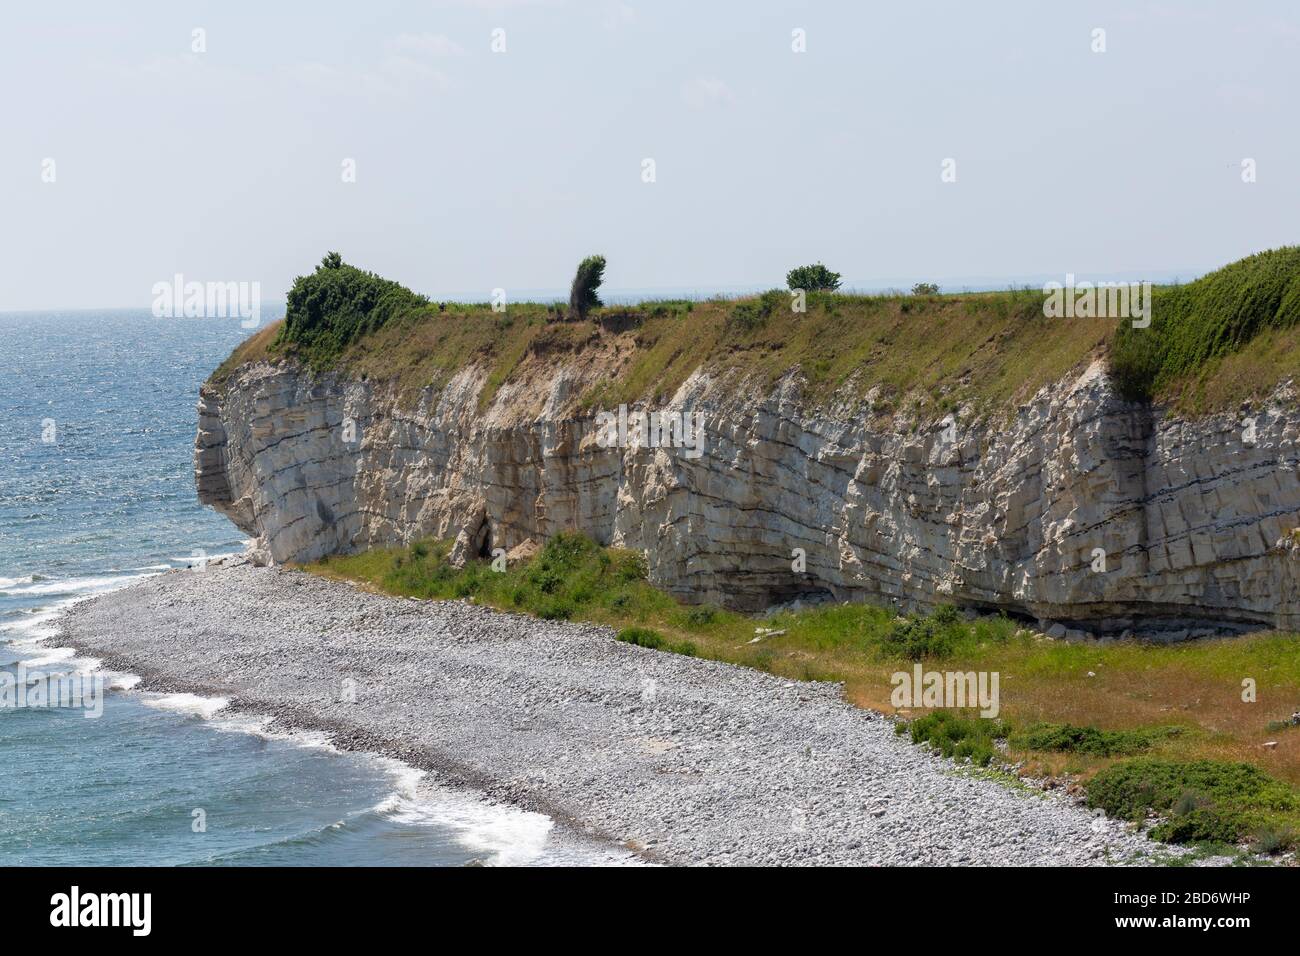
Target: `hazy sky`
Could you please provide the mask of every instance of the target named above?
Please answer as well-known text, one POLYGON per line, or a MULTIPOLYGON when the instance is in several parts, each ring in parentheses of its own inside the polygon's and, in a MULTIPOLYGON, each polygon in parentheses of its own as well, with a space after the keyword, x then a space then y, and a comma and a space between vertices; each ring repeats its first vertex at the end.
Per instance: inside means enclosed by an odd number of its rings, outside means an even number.
POLYGON ((820 259, 858 284, 901 278, 1003 277, 1200 270, 1300 238, 1300 6, 1290 2, 1148 3, 678 2, 624 0, 407 2, 57 2, 5 4, 0 31, 0 309, 149 305, 158 280, 258 281, 270 301, 329 250, 434 296, 564 288, 582 255, 604 252, 610 288, 776 286, 792 265, 820 259), (956 159, 956 182, 941 182, 944 159, 956 159), (792 52, 794 29, 806 30, 806 53, 792 52), (1257 182, 1242 182, 1244 158, 1255 160, 1257 182), (205 30, 206 52, 192 53, 194 29, 205 30), (505 30, 505 53, 490 50, 496 28, 505 30), (343 182, 344 159, 356 161, 356 182, 343 182), (1095 28, 1105 29, 1105 53, 1093 52, 1095 28), (644 159, 655 160, 655 183, 643 182, 644 159))

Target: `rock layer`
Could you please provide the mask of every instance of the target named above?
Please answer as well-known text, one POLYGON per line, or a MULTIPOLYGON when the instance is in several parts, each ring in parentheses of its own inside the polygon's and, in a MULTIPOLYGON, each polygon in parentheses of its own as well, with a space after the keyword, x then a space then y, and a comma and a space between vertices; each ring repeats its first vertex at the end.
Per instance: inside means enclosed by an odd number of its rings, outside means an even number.
POLYGON ((945 603, 1036 618, 1064 637, 1125 632, 1175 639, 1224 629, 1300 628, 1300 411, 1290 382, 1261 407, 1187 420, 1117 398, 1099 363, 1034 397, 1009 418, 918 420, 876 414, 873 395, 814 408, 803 399, 797 370, 769 391, 701 369, 653 412, 694 416, 704 429, 699 447, 646 447, 632 431, 625 444, 596 412, 578 410, 576 397, 610 370, 571 358, 539 362, 506 383, 481 407, 487 371, 467 366, 445 387, 402 399, 390 385, 333 375, 318 376, 293 363, 244 365, 224 385, 203 387, 195 465, 199 496, 253 536, 252 556, 265 563, 292 562, 424 538, 457 539, 457 553, 485 555, 571 530, 646 554, 651 581, 688 601, 752 609, 801 597, 873 601, 912 611, 945 603))

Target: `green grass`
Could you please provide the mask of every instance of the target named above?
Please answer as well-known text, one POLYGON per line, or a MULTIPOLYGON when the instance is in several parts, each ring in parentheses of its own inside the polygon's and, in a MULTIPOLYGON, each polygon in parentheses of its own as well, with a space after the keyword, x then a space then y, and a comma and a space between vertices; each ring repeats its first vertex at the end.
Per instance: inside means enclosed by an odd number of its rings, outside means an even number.
MULTIPOLYGON (((329 557, 311 566, 311 570, 336 578, 368 581, 388 593, 428 599, 473 599, 499 608, 529 613, 545 619, 590 620, 626 628, 628 641, 645 646, 660 646, 679 651, 690 641, 663 637, 663 629, 684 637, 703 635, 726 641, 750 641, 755 635, 756 619, 713 606, 684 606, 646 581, 645 559, 636 552, 604 548, 578 533, 562 533, 551 538, 533 559, 496 570, 490 560, 474 560, 457 569, 449 563, 450 542, 421 541, 408 548, 378 549, 354 555, 329 557)), ((900 648, 894 639, 902 621, 921 630, 938 621, 946 638, 925 659, 940 660, 960 649, 973 649, 988 641, 1007 641, 1016 627, 1006 618, 986 617, 973 622, 962 621, 952 608, 942 608, 930 617, 897 618, 892 612, 867 605, 824 605, 794 614, 787 612, 762 619, 761 626, 774 632, 797 622, 809 649, 854 649, 881 661, 900 658, 900 648)), ((908 645, 902 655, 916 660, 916 646, 908 645)))
POLYGON ((668 300, 594 309, 585 321, 570 321, 555 305, 510 302, 503 313, 486 304, 434 303, 396 283, 337 261, 295 281, 284 321, 247 339, 210 379, 219 386, 243 362, 300 360, 319 372, 330 370, 394 385, 401 400, 413 404, 425 388, 442 389, 461 371, 475 369, 479 408, 487 408, 503 385, 553 370, 556 361, 581 355, 583 376, 570 410, 583 411, 630 402, 663 400, 700 367, 758 388, 771 387, 794 367, 802 371, 806 399, 815 404, 870 395, 873 419, 932 416, 958 410, 970 418, 1011 414, 1040 388, 1058 382, 1093 359, 1108 356, 1112 373, 1127 396, 1171 403, 1187 414, 1198 414, 1261 398, 1300 364, 1300 246, 1250 256, 1187 285, 1154 288, 1151 327, 1133 330, 1129 320, 1045 318, 1041 289, 932 295, 809 293, 804 313, 793 313, 789 293, 779 289, 740 299, 668 300))
POLYGON ((1261 333, 1290 330, 1300 322, 1300 245, 1254 254, 1183 286, 1159 288, 1153 297, 1150 327, 1133 329, 1131 322, 1121 323, 1110 353, 1110 370, 1122 392, 1131 399, 1146 400, 1192 385, 1199 378, 1213 372, 1224 357, 1242 351, 1261 333))

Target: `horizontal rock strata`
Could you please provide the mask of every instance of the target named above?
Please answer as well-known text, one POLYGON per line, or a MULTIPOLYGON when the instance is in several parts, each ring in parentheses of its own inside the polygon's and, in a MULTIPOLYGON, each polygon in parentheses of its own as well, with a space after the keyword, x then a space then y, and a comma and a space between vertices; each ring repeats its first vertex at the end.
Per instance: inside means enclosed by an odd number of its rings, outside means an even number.
POLYGON ((689 601, 752 609, 801 597, 885 603, 906 611, 948 603, 1039 619, 1064 637, 1126 632, 1175 639, 1223 629, 1300 628, 1300 417, 1290 383, 1261 407, 1187 421, 1116 397, 1100 365, 1040 393, 1009 418, 971 422, 958 415, 929 423, 873 414, 872 396, 819 409, 807 407, 794 372, 766 394, 735 379, 698 371, 662 404, 637 408, 701 425, 698 445, 645 448, 609 425, 619 409, 578 410, 575 399, 607 369, 560 359, 502 386, 485 408, 479 406, 487 372, 471 365, 444 387, 403 402, 384 384, 310 372, 292 363, 245 365, 222 387, 205 386, 199 406, 196 474, 199 496, 255 538, 252 555, 264 563, 292 562, 424 538, 458 539, 457 554, 489 554, 571 530, 646 554, 652 582, 689 601))

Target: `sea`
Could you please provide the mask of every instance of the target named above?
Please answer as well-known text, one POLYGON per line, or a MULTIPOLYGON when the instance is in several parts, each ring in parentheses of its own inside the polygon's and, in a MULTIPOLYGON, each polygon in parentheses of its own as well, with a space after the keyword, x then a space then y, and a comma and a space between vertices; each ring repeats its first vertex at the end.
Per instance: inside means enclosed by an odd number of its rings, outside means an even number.
POLYGON ((0 686, 10 690, 0 721, 0 865, 190 865, 371 866, 550 865, 592 862, 596 852, 557 839, 549 817, 483 801, 476 794, 445 788, 409 766, 376 756, 338 751, 323 735, 276 735, 255 715, 227 715, 221 699, 140 691, 136 675, 108 672, 100 662, 48 644, 62 608, 152 575, 244 549, 241 533, 228 520, 197 503, 192 456, 199 385, 249 332, 237 319, 157 319, 147 310, 0 313, 0 583, 0 686), (103 684, 102 708, 34 705, 16 693, 20 671, 25 682, 77 677, 103 684))

